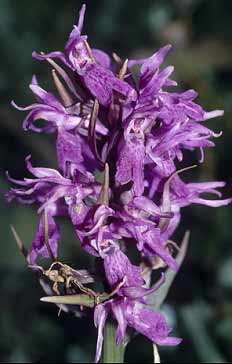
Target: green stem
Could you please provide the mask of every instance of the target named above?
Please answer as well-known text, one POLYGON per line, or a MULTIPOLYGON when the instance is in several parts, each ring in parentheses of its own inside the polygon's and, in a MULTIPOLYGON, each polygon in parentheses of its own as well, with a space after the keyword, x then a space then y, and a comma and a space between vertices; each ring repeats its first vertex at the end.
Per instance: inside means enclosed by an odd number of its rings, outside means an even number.
POLYGON ((110 321, 106 323, 104 334, 104 338, 103 359, 103 363, 124 363, 124 359, 125 351, 126 347, 122 345, 118 346, 116 344, 116 339, 115 341, 116 335, 116 326, 110 321))

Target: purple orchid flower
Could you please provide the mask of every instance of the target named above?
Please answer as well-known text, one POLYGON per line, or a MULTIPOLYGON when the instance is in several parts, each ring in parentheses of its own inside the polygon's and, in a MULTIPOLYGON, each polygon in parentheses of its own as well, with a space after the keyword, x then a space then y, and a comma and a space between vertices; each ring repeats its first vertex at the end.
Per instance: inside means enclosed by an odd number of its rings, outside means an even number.
MULTIPOLYGON (((90 48, 86 36, 82 34, 85 11, 84 4, 81 9, 78 23, 71 33, 64 51, 45 54, 32 53, 35 58, 48 61, 53 68, 52 75, 60 99, 41 88, 34 75, 30 87, 38 102, 24 108, 12 103, 17 109, 30 112, 23 123, 24 130, 56 134, 57 170, 48 168, 33 168, 30 157, 26 158, 27 168, 34 177, 21 181, 7 177, 15 185, 6 196, 9 202, 15 200, 21 204, 39 204, 40 222, 27 258, 30 265, 36 265, 40 256, 56 261, 60 242, 60 229, 56 219, 62 217, 71 221, 81 246, 86 252, 96 258, 96 273, 101 279, 102 286, 109 292, 100 297, 95 292, 79 286, 90 301, 95 313, 95 324, 98 328, 96 362, 100 360, 104 336, 104 327, 110 314, 117 323, 116 345, 128 343, 127 327, 132 328, 137 332, 144 335, 157 345, 178 345, 182 339, 169 337, 171 330, 162 314, 151 310, 147 298, 165 282, 165 272, 157 283, 152 285, 152 269, 169 268, 176 273, 179 268, 173 247, 177 247, 172 240, 173 234, 181 222, 182 208, 195 203, 215 208, 232 204, 232 198, 224 198, 218 189, 225 186, 225 182, 186 183, 178 175, 187 169, 178 171, 176 163, 184 160, 186 150, 191 151, 200 150, 200 162, 204 162, 204 149, 216 146, 212 139, 221 136, 203 124, 211 118, 222 116, 223 112, 219 110, 207 112, 196 102, 197 94, 193 89, 181 93, 168 91, 168 87, 178 85, 170 78, 175 68, 171 66, 162 69, 162 65, 171 47, 165 46, 149 58, 124 62, 115 55, 116 66, 106 52, 90 48), (129 259, 130 245, 135 245, 142 263, 134 266, 129 259), (140 75, 138 83, 133 74, 133 65, 140 65, 140 75), (57 57, 69 70, 69 75, 52 59, 57 57), (146 265, 146 261, 159 261, 160 264, 146 265), (203 195, 207 193, 217 197, 213 200, 203 195), (150 273, 149 279, 145 273, 144 264, 150 273), (41 126, 36 122, 41 119, 46 122, 41 126)), ((51 294, 50 285, 44 285, 46 293, 51 294)), ((72 286, 66 293, 72 294, 72 286)), ((78 306, 75 312, 80 313, 78 306)), ((81 284, 85 284, 81 277, 81 284)), ((68 306, 64 305, 67 312, 68 306)))
POLYGON ((142 181, 146 159, 150 160, 160 166, 165 159, 173 159, 178 158, 179 162, 183 160, 183 154, 182 149, 187 149, 192 150, 196 148, 200 148, 202 156, 201 163, 204 157, 203 150, 206 147, 213 147, 214 143, 209 138, 221 136, 200 124, 200 122, 223 115, 223 111, 218 110, 208 113, 204 111, 201 107, 193 102, 197 95, 196 91, 190 90, 181 94, 165 92, 161 89, 165 86, 177 85, 169 80, 169 76, 173 72, 173 68, 169 67, 160 72, 159 68, 170 49, 170 45, 163 48, 153 56, 145 60, 128 62, 131 68, 134 64, 142 64, 141 69, 139 97, 135 105, 134 109, 130 114, 128 119, 124 120, 124 136, 119 147, 119 151, 116 180, 123 185, 133 180, 135 187, 135 191, 137 195, 142 195, 144 187, 142 181), (153 133, 152 128, 159 123, 160 127, 153 133))
POLYGON ((31 204, 36 202, 40 204, 38 212, 42 214, 38 230, 36 234, 31 255, 31 261, 35 262, 38 253, 46 258, 48 254, 44 238, 44 229, 45 227, 44 216, 45 211, 47 215, 48 233, 48 237, 53 254, 56 256, 58 242, 60 234, 59 228, 54 219, 55 216, 70 217, 75 228, 83 223, 89 210, 88 206, 84 203, 84 199, 90 195, 97 200, 100 188, 94 181, 93 176, 89 179, 85 176, 87 183, 83 184, 82 181, 72 180, 64 177, 56 170, 45 168, 35 168, 30 164, 30 155, 26 160, 28 170, 37 178, 29 179, 27 178, 22 181, 15 180, 8 176, 9 180, 21 187, 11 189, 7 195, 8 202, 15 200, 21 203, 31 204))
POLYGON ((134 101, 137 99, 137 95, 134 89, 127 83, 121 80, 113 74, 113 72, 109 69, 110 63, 109 57, 103 52, 99 50, 91 50, 87 42, 87 36, 81 36, 86 8, 84 4, 81 9, 78 25, 73 27, 74 29, 71 34, 65 48, 65 54, 59 52, 55 52, 44 55, 40 55, 34 52, 34 57, 40 60, 45 60, 49 58, 57 58, 79 75, 85 87, 89 90, 93 97, 98 99, 99 103, 107 107, 113 102, 113 92, 117 92, 128 101, 134 101))
MULTIPOLYGON (((54 132, 57 130, 63 129, 69 131, 74 129, 78 127, 83 119, 79 116, 74 114, 69 113, 69 110, 62 105, 55 97, 52 93, 47 92, 41 88, 38 84, 36 77, 34 76, 31 83, 30 88, 38 101, 39 102, 30 106, 22 108, 17 106, 13 101, 12 103, 18 110, 23 111, 30 111, 29 115, 28 115, 23 124, 24 130, 30 130, 41 133, 42 132, 54 132), (48 125, 41 128, 37 127, 34 122, 39 119, 43 119, 47 121, 48 125)), ((75 109, 78 110, 78 107, 75 109)))
POLYGON ((143 287, 144 283, 142 276, 142 272, 141 268, 132 265, 126 255, 119 249, 113 246, 111 250, 105 257, 104 263, 105 271, 108 283, 112 289, 119 287, 121 282, 123 283, 117 293, 119 297, 106 302, 96 307, 95 312, 95 324, 98 329, 98 334, 97 349, 95 361, 99 362, 101 356, 104 334, 104 328, 108 315, 112 313, 118 324, 115 345, 126 344, 127 340, 126 330, 128 326, 134 329, 138 332, 148 337, 152 342, 162 346, 166 345, 171 346, 175 346, 180 344, 182 340, 177 338, 173 338, 169 337, 171 330, 168 326, 163 315, 151 310, 146 307, 146 297, 158 290, 165 280, 164 274, 158 283, 151 289, 147 289, 143 287))
POLYGON ((98 327, 98 334, 97 347, 95 361, 96 363, 100 361, 104 337, 104 327, 109 314, 112 312, 114 317, 118 323, 118 328, 116 336, 116 345, 126 344, 127 340, 126 329, 129 327, 135 330, 139 333, 145 336, 152 342, 160 346, 178 346, 182 341, 182 339, 174 337, 169 337, 169 335, 172 331, 168 325, 163 315, 159 313, 146 308, 138 302, 126 299, 122 299, 118 301, 112 300, 104 304, 97 306, 95 310, 95 326, 98 327))

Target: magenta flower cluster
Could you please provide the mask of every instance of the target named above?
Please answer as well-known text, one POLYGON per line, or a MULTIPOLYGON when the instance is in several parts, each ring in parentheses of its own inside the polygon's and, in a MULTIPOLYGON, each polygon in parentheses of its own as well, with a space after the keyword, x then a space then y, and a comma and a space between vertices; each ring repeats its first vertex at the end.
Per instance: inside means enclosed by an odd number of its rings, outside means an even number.
POLYGON ((205 112, 195 101, 197 94, 193 89, 182 93, 166 91, 169 87, 178 85, 171 78, 174 67, 160 68, 171 47, 166 46, 147 59, 123 61, 116 55, 111 59, 104 51, 90 48, 87 38, 82 32, 85 10, 84 5, 80 12, 79 22, 74 28, 65 47, 64 53, 56 52, 45 54, 32 53, 36 59, 49 62, 53 68, 53 78, 58 91, 58 97, 40 87, 34 75, 30 87, 37 101, 30 106, 22 108, 13 103, 17 109, 29 112, 23 124, 24 130, 40 133, 55 133, 58 169, 33 167, 30 156, 26 158, 26 165, 33 178, 25 178, 22 182, 7 176, 15 186, 6 194, 9 201, 15 200, 20 203, 39 205, 40 222, 28 258, 29 265, 36 265, 40 256, 48 259, 57 258, 60 238, 60 230, 56 217, 70 219, 82 248, 97 259, 97 270, 103 271, 104 287, 116 293, 108 300, 95 306, 95 323, 99 330, 96 361, 100 361, 104 332, 104 326, 108 316, 114 317, 118 324, 116 340, 118 345, 127 341, 127 326, 146 336, 157 345, 178 345, 182 340, 168 336, 171 332, 163 315, 150 309, 145 299, 164 282, 165 276, 151 289, 145 281, 144 266, 147 260, 155 266, 169 267, 177 272, 178 266, 170 239, 181 221, 181 208, 195 203, 215 207, 231 204, 231 199, 221 200, 218 188, 223 187, 224 182, 186 183, 182 180, 176 167, 176 162, 182 162, 185 150, 200 150, 200 162, 204 161, 204 148, 215 147, 212 138, 218 136, 204 125, 205 120, 224 115, 222 111, 205 112), (128 252, 135 245, 144 263, 137 267, 129 260, 128 252), (45 242, 45 214, 47 218, 47 231, 50 250, 45 242), (203 193, 217 195, 219 199, 204 199, 203 193), (135 65, 140 67, 139 81, 134 76, 135 65), (65 67, 67 71, 52 59, 57 58, 65 67), (42 124, 37 122, 41 118, 46 122, 42 124))

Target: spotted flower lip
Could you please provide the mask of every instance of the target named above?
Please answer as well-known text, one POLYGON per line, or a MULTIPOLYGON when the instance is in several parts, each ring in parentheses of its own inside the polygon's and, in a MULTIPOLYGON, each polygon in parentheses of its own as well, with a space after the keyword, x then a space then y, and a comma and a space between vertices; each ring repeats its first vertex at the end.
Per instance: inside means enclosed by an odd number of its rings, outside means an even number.
POLYGON ((117 163, 117 169, 116 178, 117 182, 123 185, 129 183, 127 182, 134 181, 134 189, 135 195, 140 196, 143 194, 144 190, 144 176, 143 178, 145 152, 144 147, 143 141, 135 136, 131 136, 129 140, 125 141, 123 140, 119 146, 120 150, 119 157, 117 163))
POLYGON ((126 255, 117 247, 114 245, 109 253, 105 255, 104 263, 104 267, 107 281, 110 286, 112 290, 119 286, 120 282, 124 281, 122 288, 119 289, 117 293, 119 296, 126 297, 130 299, 137 299, 142 302, 146 302, 144 298, 160 288, 165 281, 165 274, 162 274, 160 279, 155 286, 150 289, 144 288, 144 280, 142 277, 142 271, 141 267, 136 266, 132 264, 126 255))
POLYGON ((179 345, 182 341, 181 339, 173 337, 168 337, 171 331, 162 315, 151 310, 147 309, 140 308, 135 305, 135 306, 130 307, 130 305, 126 311, 126 318, 129 326, 134 328, 137 331, 148 337, 151 341, 161 346, 174 346, 179 345))
MULTIPOLYGON (((174 66, 163 67, 163 63, 171 49, 170 45, 165 46, 146 59, 122 61, 119 57, 111 57, 104 51, 90 47, 87 35, 82 34, 86 6, 82 5, 78 22, 74 27, 62 52, 58 51, 46 54, 33 52, 35 58, 49 63, 53 67, 52 74, 57 96, 44 90, 38 83, 36 76, 32 78, 30 88, 36 99, 35 103, 24 108, 12 103, 18 110, 28 112, 22 128, 38 133, 54 133, 56 141, 55 150, 57 158, 57 168, 33 167, 30 156, 26 158, 26 167, 33 177, 17 180, 7 173, 7 178, 13 185, 6 197, 9 202, 15 201, 22 204, 37 204, 40 221, 29 252, 24 254, 29 264, 35 266, 41 256, 50 262, 57 261, 61 239, 61 234, 58 217, 69 220, 83 250, 96 259, 94 276, 100 277, 101 286, 106 288, 101 301, 95 292, 82 287, 83 291, 93 297, 88 297, 92 302, 89 308, 94 306, 94 319, 98 332, 96 362, 100 361, 104 336, 104 327, 109 316, 117 323, 116 345, 128 343, 127 327, 145 336, 152 342, 161 346, 173 346, 181 344, 181 339, 170 336, 171 331, 162 313, 151 310, 150 298, 159 293, 159 288, 165 283, 166 271, 162 272, 157 283, 152 282, 152 271, 158 269, 178 271, 180 267, 174 251, 179 249, 172 236, 182 221, 183 208, 193 204, 217 207, 231 205, 232 198, 225 198, 219 190, 225 186, 225 182, 186 182, 189 168, 177 170, 177 163, 183 165, 186 151, 200 151, 199 163, 204 163, 204 149, 216 147, 213 138, 221 137, 221 132, 215 133, 204 122, 223 115, 222 110, 206 111, 196 101, 198 94, 193 90, 178 92, 170 91, 169 87, 178 85, 172 78, 174 66), (136 249, 138 260, 136 264, 131 257, 131 246, 136 249), (139 81, 135 78, 133 68, 137 64, 140 68, 139 81), (44 120, 42 127, 38 120, 44 120), (56 63, 55 58, 64 66, 56 63)), ((46 295, 57 294, 50 284, 41 279, 46 295)), ((80 313, 79 307, 64 305, 65 311, 80 313)), ((81 284, 93 283, 88 273, 86 281, 78 269, 81 284)), ((65 280, 63 276, 62 281, 65 286, 65 280)))

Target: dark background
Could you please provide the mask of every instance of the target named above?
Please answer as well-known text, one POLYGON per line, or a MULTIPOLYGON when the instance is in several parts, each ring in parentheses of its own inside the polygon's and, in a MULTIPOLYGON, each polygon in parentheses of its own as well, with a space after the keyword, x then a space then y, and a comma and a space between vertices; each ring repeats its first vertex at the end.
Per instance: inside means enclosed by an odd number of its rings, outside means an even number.
MULTIPOLYGON (((0 265, 0 361, 25 363, 36 362, 92 362, 95 349, 96 333, 92 322, 63 315, 58 319, 56 308, 41 304, 39 300, 43 293, 32 273, 27 269, 24 261, 17 249, 9 228, 11 222, 29 246, 39 219, 35 208, 13 204, 8 206, 3 199, 8 187, 4 171, 9 170, 13 176, 23 178, 26 173, 23 158, 32 153, 34 165, 55 166, 55 154, 52 137, 35 135, 21 131, 21 123, 25 115, 12 109, 9 104, 12 98, 20 105, 29 104, 33 101, 28 87, 32 74, 36 73, 45 88, 52 84, 49 66, 31 59, 32 50, 43 51, 61 50, 76 20, 81 2, 76 0, 36 0, 0 0, 0 167, 0 224, 1 242, 0 265)), ((172 43, 174 47, 168 61, 176 67, 175 76, 182 88, 194 88, 200 92, 199 102, 208 109, 225 108, 225 118, 209 121, 210 127, 216 131, 224 130, 223 136, 216 141, 217 149, 207 151, 205 164, 192 173, 194 180, 227 180, 228 186, 224 191, 226 197, 231 195, 232 131, 232 91, 231 87, 232 75, 232 2, 228 0, 129 0, 93 0, 88 2, 85 30, 89 35, 90 44, 110 52, 115 51, 123 57, 138 57, 151 54, 161 45, 172 43)), ((161 350, 162 362, 221 362, 229 362, 232 358, 232 304, 231 207, 216 209, 199 206, 184 209, 184 218, 176 238, 179 242, 185 229, 190 228, 192 232, 190 249, 184 265, 171 291, 164 309, 177 334, 184 338, 184 344, 178 348, 161 350)), ((80 251, 70 225, 64 225, 62 238, 63 244, 61 255, 64 261, 82 267, 89 263, 88 256, 80 251)), ((137 337, 127 350, 127 362, 152 362, 151 346, 145 338, 137 337)), ((195 154, 189 162, 197 159, 195 154)))

